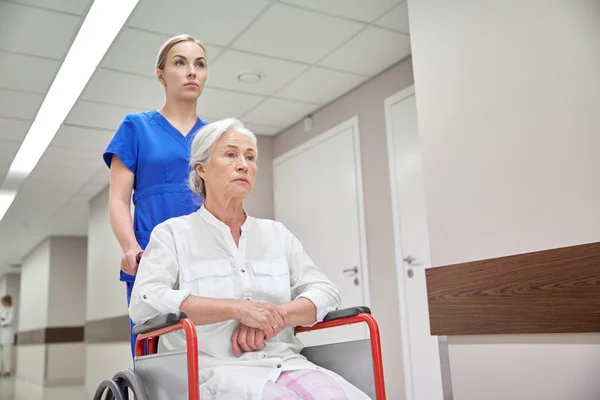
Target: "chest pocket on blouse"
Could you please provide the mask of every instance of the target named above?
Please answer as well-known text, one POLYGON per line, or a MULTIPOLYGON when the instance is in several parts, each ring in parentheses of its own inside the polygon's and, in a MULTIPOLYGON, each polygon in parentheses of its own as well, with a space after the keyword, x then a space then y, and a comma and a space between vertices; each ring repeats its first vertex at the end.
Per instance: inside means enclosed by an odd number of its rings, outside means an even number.
POLYGON ((182 270, 182 288, 190 289, 192 294, 203 297, 222 298, 235 298, 235 292, 234 282, 230 262, 226 260, 216 260, 212 261, 194 261, 190 263, 189 267, 182 270))
POLYGON ((279 260, 264 262, 266 261, 251 261, 250 263, 261 292, 268 297, 275 297, 285 301, 289 300, 291 294, 289 268, 286 259, 281 259, 279 260))

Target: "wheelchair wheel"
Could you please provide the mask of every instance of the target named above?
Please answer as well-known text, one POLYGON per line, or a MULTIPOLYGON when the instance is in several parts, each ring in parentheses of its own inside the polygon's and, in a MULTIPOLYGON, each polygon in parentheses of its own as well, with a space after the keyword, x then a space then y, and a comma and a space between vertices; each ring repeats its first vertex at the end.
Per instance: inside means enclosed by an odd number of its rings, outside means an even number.
POLYGON ((93 398, 93 400, 102 400, 105 393, 106 395, 105 400, 127 400, 119 385, 113 380, 105 380, 99 385, 93 398))
POLYGON ((116 373, 113 377, 113 381, 117 382, 122 391, 125 395, 125 399, 128 400, 129 389, 131 390, 134 396, 134 400, 149 400, 147 392, 139 375, 134 371, 130 369, 125 369, 116 373))
POLYGON ((130 369, 124 369, 115 374, 112 379, 103 381, 99 386, 92 400, 129 400, 129 391, 131 390, 134 400, 149 400, 148 396, 142 381, 137 373, 130 369))

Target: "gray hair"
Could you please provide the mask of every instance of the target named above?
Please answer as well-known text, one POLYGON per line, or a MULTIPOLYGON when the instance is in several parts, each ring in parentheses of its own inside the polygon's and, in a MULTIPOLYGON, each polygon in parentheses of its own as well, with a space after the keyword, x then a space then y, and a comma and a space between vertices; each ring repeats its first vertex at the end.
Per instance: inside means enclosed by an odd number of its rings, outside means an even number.
POLYGON ((191 148, 190 164, 191 170, 189 176, 189 185, 193 192, 199 195, 205 200, 206 198, 206 188, 204 180, 196 170, 197 165, 207 164, 217 141, 227 132, 233 131, 248 135, 251 139, 257 150, 257 140, 256 135, 245 127, 242 122, 235 118, 227 118, 210 123, 201 128, 196 134, 193 140, 191 148))

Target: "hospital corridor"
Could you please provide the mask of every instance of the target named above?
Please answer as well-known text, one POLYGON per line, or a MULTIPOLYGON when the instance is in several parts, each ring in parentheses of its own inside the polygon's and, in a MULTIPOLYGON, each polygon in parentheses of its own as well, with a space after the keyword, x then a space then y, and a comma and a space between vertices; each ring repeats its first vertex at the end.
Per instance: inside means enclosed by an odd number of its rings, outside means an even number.
POLYGON ((600 0, 441 1, 431 0, 0 0, 0 400, 600 400, 600 135, 600 0))

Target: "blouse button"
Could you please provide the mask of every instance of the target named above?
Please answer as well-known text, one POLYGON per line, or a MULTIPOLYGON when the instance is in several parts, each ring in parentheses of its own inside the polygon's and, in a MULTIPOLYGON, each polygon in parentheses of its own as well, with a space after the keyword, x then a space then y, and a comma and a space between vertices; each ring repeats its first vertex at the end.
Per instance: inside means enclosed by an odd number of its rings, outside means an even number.
POLYGON ((241 272, 244 273, 246 272, 245 269, 241 269, 241 272))
POLYGON ((281 368, 281 366, 283 365, 279 364, 278 363, 277 368, 281 368))

